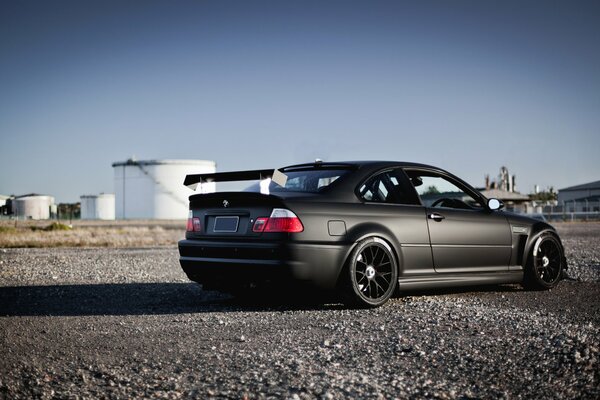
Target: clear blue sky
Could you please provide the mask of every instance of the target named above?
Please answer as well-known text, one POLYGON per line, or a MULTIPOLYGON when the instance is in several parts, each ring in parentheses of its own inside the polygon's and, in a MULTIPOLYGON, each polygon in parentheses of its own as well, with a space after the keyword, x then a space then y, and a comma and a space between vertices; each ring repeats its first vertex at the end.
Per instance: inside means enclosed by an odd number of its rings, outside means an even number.
POLYGON ((135 155, 138 159, 189 158, 216 160, 220 171, 274 167, 314 160, 386 159, 430 163, 452 171, 476 186, 482 186, 484 174, 496 175, 503 164, 517 177, 518 190, 529 193, 535 184, 558 188, 600 179, 600 2, 596 1, 497 1, 439 1, 409 2, 289 1, 191 1, 4 1, 0 7, 0 194, 48 193, 61 202, 78 201, 79 195, 113 191, 112 163, 135 155))

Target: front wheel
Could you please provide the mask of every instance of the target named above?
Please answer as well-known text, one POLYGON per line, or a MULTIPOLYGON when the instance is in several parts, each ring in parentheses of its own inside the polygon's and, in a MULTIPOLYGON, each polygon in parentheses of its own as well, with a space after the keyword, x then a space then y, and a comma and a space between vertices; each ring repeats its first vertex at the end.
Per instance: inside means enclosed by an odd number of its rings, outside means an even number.
POLYGON ((384 304, 391 296, 394 292, 397 285, 398 273, 397 264, 391 248, 384 240, 373 236, 358 243, 352 253, 349 259, 349 268, 347 269, 348 289, 350 297, 350 302, 362 306, 373 307, 377 307, 384 304))
POLYGON ((562 247, 558 239, 552 234, 548 233, 544 233, 537 238, 533 246, 529 255, 524 278, 524 286, 529 289, 540 290, 546 290, 555 287, 561 279, 563 272, 563 258, 562 247))

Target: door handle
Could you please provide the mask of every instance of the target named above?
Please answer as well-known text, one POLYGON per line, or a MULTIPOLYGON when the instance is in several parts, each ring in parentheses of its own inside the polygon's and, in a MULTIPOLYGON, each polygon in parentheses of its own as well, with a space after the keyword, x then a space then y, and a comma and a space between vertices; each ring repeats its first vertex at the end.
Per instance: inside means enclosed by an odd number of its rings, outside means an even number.
POLYGON ((432 219, 436 221, 440 221, 446 218, 444 216, 437 213, 432 213, 428 215, 429 220, 430 219, 432 219))

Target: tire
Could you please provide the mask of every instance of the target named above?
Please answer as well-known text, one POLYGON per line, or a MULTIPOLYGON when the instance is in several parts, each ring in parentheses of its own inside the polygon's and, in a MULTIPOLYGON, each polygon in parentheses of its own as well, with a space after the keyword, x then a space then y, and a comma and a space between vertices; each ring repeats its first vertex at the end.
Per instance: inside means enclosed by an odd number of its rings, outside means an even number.
POLYGON ((535 241, 530 251, 524 275, 523 285, 526 289, 535 290, 547 290, 556 286, 563 276, 563 252, 562 247, 557 237, 551 233, 546 232, 539 235, 535 241))
POLYGON ((364 307, 377 307, 383 305, 394 293, 397 285, 398 275, 397 263, 390 245, 382 239, 377 237, 371 237, 361 241, 356 245, 349 258, 346 270, 346 304, 364 307))

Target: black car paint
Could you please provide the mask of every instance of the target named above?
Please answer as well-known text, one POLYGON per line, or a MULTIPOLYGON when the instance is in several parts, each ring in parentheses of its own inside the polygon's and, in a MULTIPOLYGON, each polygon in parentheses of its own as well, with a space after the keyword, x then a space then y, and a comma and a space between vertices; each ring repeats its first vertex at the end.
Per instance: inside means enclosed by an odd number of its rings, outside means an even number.
MULTIPOLYGON (((320 288, 333 289, 338 285, 340 275, 353 248, 362 239, 373 236, 382 238, 391 246, 399 268, 398 279, 400 290, 467 285, 521 282, 529 252, 540 232, 551 232, 558 237, 552 226, 540 221, 502 211, 492 211, 485 207, 480 210, 432 209, 416 204, 375 203, 364 201, 357 196, 356 189, 375 174, 395 168, 408 180, 405 171, 432 172, 447 177, 485 205, 488 199, 461 179, 441 169, 421 164, 394 162, 352 162, 340 164, 353 167, 353 172, 333 183, 320 194, 284 192, 267 195, 245 192, 231 192, 191 195, 190 210, 203 221, 203 226, 210 228, 211 215, 240 215, 240 232, 227 234, 206 232, 186 234, 186 240, 179 242, 180 263, 189 278, 210 287, 222 288, 239 283, 286 280, 310 283, 320 288), (252 222, 258 217, 268 215, 273 206, 287 208, 298 215, 305 229, 299 233, 252 233, 252 222), (444 220, 435 220, 427 217, 434 212, 442 215, 444 220), (222 207, 225 199, 229 202, 229 208, 222 207)), ((341 165, 324 163, 285 167, 281 171, 303 168, 333 168, 341 165)))

